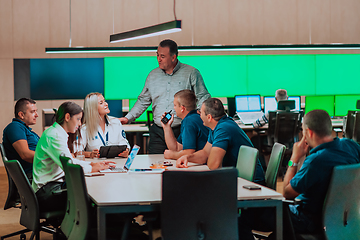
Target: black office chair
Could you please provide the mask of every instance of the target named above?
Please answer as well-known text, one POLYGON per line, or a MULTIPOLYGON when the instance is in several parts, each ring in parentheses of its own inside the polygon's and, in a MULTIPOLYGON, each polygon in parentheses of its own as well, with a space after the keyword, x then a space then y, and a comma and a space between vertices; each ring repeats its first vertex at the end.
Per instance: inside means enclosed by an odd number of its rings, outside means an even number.
MULTIPOLYGON (((8 179, 8 194, 7 199, 4 206, 4 210, 6 210, 10 208, 20 208, 20 198, 18 192, 18 191, 14 182, 10 176, 6 167, 5 168, 8 179)), ((1 142, 0 147, 0 149, 4 165, 5 167, 5 162, 9 161, 8 160, 6 156, 3 144, 1 142)))
POLYGON ((276 111, 272 112, 269 112, 268 133, 268 142, 266 145, 262 145, 261 148, 262 153, 266 155, 271 153, 274 143, 280 143, 286 146, 286 150, 284 154, 284 160, 282 165, 286 164, 292 154, 292 150, 293 144, 299 140, 299 133, 301 129, 300 124, 301 126, 301 113, 297 111, 292 112, 284 111, 276 111))
POLYGON ((346 138, 352 139, 354 130, 355 115, 356 111, 351 111, 349 110, 347 114, 345 123, 343 127, 344 132, 343 135, 346 138))
POLYGON ((48 227, 49 225, 49 221, 56 219, 61 219, 64 215, 64 211, 40 212, 37 199, 35 194, 20 164, 17 160, 11 160, 4 163, 11 177, 16 185, 20 195, 21 203, 21 209, 20 224, 26 227, 26 229, 9 234, 1 237, 1 240, 7 238, 21 234, 21 238, 24 239, 24 233, 32 231, 31 240, 36 236, 36 239, 39 239, 39 232, 42 231, 53 234, 57 234, 56 227, 59 226, 54 226, 55 228, 48 227), (40 223, 40 219, 45 219, 46 221, 40 223))
POLYGON ((162 230, 163 239, 181 240, 185 239, 190 240, 197 240, 201 239, 212 240, 225 239, 229 240, 234 239, 238 239, 238 232, 237 219, 238 215, 237 200, 237 170, 234 168, 222 168, 224 169, 202 172, 180 171, 167 171, 163 172, 161 213, 162 230))
POLYGON ((352 138, 354 141, 360 144, 360 111, 358 112, 356 112, 355 115, 353 131, 352 138))
MULTIPOLYGON (((147 113, 147 120, 146 124, 149 130, 151 125, 154 121, 153 120, 153 112, 149 110, 145 113, 147 113)), ((148 154, 149 138, 150 136, 148 131, 147 133, 143 133, 143 137, 145 138, 146 144, 146 149, 145 154, 148 154)))

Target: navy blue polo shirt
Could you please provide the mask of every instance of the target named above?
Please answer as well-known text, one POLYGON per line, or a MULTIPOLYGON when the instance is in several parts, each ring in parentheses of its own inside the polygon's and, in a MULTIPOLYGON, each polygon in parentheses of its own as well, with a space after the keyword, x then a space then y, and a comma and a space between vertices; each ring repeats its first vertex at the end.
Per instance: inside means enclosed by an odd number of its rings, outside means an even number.
POLYGON ((21 159, 19 155, 13 147, 12 144, 17 141, 23 139, 27 141, 29 149, 35 151, 37 143, 38 143, 39 137, 36 133, 32 131, 32 129, 19 119, 13 118, 12 122, 3 130, 3 143, 6 155, 9 160, 18 160, 24 169, 25 173, 32 173, 32 163, 27 162, 21 159))
POLYGON ((181 132, 177 140, 179 143, 183 145, 183 150, 189 149, 193 149, 196 151, 203 149, 207 141, 210 129, 208 127, 204 126, 203 122, 200 117, 200 116, 197 112, 197 110, 191 110, 185 117, 182 121, 181 124, 181 132))
MULTIPOLYGON (((240 146, 245 145, 245 146, 254 147, 250 140, 243 130, 235 123, 233 119, 226 115, 220 119, 217 124, 213 131, 210 131, 208 141, 214 147, 218 147, 224 149, 226 153, 223 159, 222 166, 225 167, 230 167, 228 166, 236 167, 239 150, 240 146)), ((257 162, 255 174, 255 178, 254 182, 261 183, 263 184, 265 179, 263 170, 259 160, 257 162)))
POLYGON ((302 208, 309 213, 314 214, 321 214, 324 201, 330 181, 332 172, 334 167, 340 165, 355 164, 360 162, 360 146, 355 142, 349 139, 343 138, 341 139, 335 137, 333 141, 321 144, 310 151, 310 155, 305 159, 301 168, 290 181, 290 183, 293 189, 300 194, 297 198, 302 199, 302 208))

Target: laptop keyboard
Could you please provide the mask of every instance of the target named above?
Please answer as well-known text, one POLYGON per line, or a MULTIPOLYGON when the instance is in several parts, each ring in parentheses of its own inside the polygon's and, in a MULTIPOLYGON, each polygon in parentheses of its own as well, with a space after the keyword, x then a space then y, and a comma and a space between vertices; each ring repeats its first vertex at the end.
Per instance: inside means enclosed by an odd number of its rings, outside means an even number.
POLYGON ((263 116, 263 112, 246 112, 248 113, 241 112, 243 113, 238 113, 239 116, 241 120, 244 124, 251 124, 255 121, 263 116))

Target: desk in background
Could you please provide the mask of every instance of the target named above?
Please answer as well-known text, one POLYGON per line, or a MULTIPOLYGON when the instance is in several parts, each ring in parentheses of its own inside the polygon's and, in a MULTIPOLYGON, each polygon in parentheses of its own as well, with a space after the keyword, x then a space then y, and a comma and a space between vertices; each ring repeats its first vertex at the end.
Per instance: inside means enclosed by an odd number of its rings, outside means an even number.
MULTIPOLYGON (((86 177, 86 182, 89 195, 97 207, 98 219, 97 218, 98 228, 98 239, 106 239, 106 215, 113 213, 132 213, 159 212, 161 207, 161 192, 162 174, 138 173, 108 173, 104 176, 90 177, 86 177)), ((277 239, 282 239, 282 202, 283 196, 279 193, 265 187, 261 186, 261 190, 257 191, 252 191, 244 189, 242 185, 255 184, 243 179, 238 178, 238 208, 251 207, 276 207, 276 217, 277 239)), ((165 160, 162 153, 154 155, 138 155, 130 168, 148 168, 151 163, 155 161, 161 161, 165 160)), ((171 160, 174 166, 167 169, 171 170, 186 171, 192 170, 199 171, 205 171, 209 169, 206 165, 189 164, 189 168, 180 169, 175 167, 175 161, 171 160)), ((119 166, 123 166, 125 159, 114 159, 119 166)))
POLYGON ((139 154, 143 154, 146 153, 147 149, 143 147, 147 145, 143 143, 147 141, 146 140, 143 135, 144 133, 148 133, 149 132, 149 128, 144 124, 122 124, 123 128, 126 134, 131 147, 135 144, 136 144, 139 146, 140 146, 139 154))

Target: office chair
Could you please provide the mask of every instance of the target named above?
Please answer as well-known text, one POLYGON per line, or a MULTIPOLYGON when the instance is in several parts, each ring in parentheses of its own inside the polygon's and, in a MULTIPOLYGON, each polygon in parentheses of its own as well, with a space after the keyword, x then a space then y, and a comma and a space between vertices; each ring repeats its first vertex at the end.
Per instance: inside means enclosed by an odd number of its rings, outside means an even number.
POLYGON ((21 209, 20 224, 26 227, 26 229, 9 234, 1 237, 1 240, 7 238, 20 234, 22 239, 24 239, 24 233, 32 231, 32 236, 31 234, 30 240, 34 239, 34 237, 39 238, 40 231, 44 231, 48 233, 56 235, 57 234, 56 227, 58 226, 53 226, 56 228, 48 228, 49 221, 56 219, 61 219, 64 215, 64 211, 40 212, 39 209, 38 202, 35 193, 30 185, 29 181, 24 172, 20 164, 17 160, 11 160, 4 163, 11 177, 16 185, 20 195, 21 203, 21 209), (46 221, 40 223, 40 219, 46 219, 46 221))
POLYGON ((74 204, 74 220, 72 228, 70 233, 68 236, 68 240, 82 240, 87 239, 90 221, 89 220, 90 215, 89 212, 89 199, 85 181, 85 179, 82 167, 79 165, 67 163, 67 173, 68 175, 67 180, 70 179, 71 187, 69 191, 69 187, 67 192, 72 191, 72 195, 74 198, 74 202, 70 202, 70 204, 74 204))
POLYGON ((360 144, 360 111, 355 113, 354 126, 353 130, 352 139, 356 142, 360 144))
POLYGON ((254 179, 256 165, 258 157, 258 150, 255 148, 250 147, 243 145, 241 145, 239 150, 236 168, 238 172, 238 177, 244 178, 245 179, 249 181, 253 181, 254 179))
POLYGON ((73 187, 73 183, 71 180, 70 175, 68 169, 68 163, 70 159, 70 158, 64 156, 60 156, 60 160, 62 164, 62 168, 65 174, 65 178, 67 190, 67 201, 65 215, 60 227, 61 230, 64 235, 68 238, 70 234, 75 223, 75 211, 76 213, 75 193, 73 187))
POLYGON ((163 172, 161 213, 162 231, 163 239, 181 240, 185 239, 190 240, 197 240, 201 239, 212 240, 225 239, 229 240, 238 238, 237 214, 238 210, 237 205, 237 170, 234 168, 224 168, 222 169, 202 172, 182 171, 167 171, 163 172))
MULTIPOLYGON (((7 199, 4 206, 4 210, 6 210, 13 207, 16 208, 20 208, 19 203, 20 205, 20 198, 18 192, 18 191, 14 182, 10 176, 10 175, 6 167, 5 168, 8 179, 8 192, 7 199)), ((5 167, 5 162, 9 161, 8 160, 6 156, 3 144, 1 142, 0 147, 0 149, 4 165, 5 167)))
POLYGON ((355 111, 351 111, 349 110, 347 114, 345 124, 343 128, 344 128, 344 131, 343 136, 346 138, 352 139, 354 130, 355 114, 356 113, 355 111))
MULTIPOLYGON (((145 113, 147 113, 147 120, 146 124, 149 130, 151 125, 154 121, 153 120, 153 112, 149 110, 145 113)), ((146 149, 145 153, 148 154, 149 136, 150 138, 149 132, 145 133, 143 133, 143 137, 145 138, 146 144, 146 149)))
POLYGON ((325 234, 328 240, 343 239, 357 239, 360 235, 360 216, 359 212, 360 206, 360 164, 352 164, 339 166, 334 168, 327 195, 325 199, 323 215, 323 221, 325 234))
POLYGON ((272 148, 272 149, 267 169, 265 175, 265 181, 266 187, 276 190, 276 185, 277 175, 283 159, 286 148, 286 146, 279 143, 275 143, 272 148))

